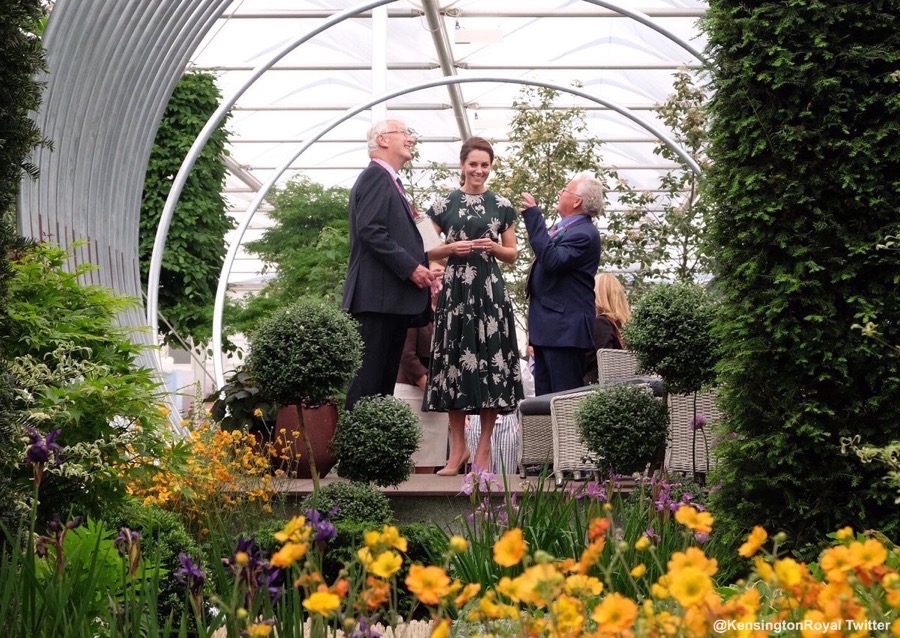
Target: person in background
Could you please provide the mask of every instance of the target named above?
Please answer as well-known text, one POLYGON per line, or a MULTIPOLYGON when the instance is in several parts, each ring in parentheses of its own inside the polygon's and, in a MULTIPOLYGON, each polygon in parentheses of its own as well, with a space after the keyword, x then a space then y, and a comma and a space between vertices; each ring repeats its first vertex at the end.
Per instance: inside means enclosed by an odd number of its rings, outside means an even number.
POLYGON ((608 273, 597 273, 594 284, 596 317, 594 324, 593 336, 594 350, 586 355, 586 372, 584 378, 585 385, 599 382, 598 362, 596 351, 600 349, 625 349, 625 344, 621 334, 621 330, 631 317, 630 307, 622 284, 616 277, 608 273))
POLYGON ((601 253, 601 239, 592 219, 602 211, 604 194, 601 182, 590 175, 578 175, 559 191, 557 207, 561 220, 548 232, 543 214, 530 193, 522 193, 522 214, 535 258, 528 276, 527 291, 530 297, 528 316, 529 341, 534 350, 535 366, 535 393, 539 395, 577 388, 583 384, 585 356, 593 347, 592 331, 595 316, 593 287, 601 253))
POLYGON ((341 306, 357 320, 364 347, 362 364, 349 384, 345 407, 349 411, 361 397, 392 394, 407 330, 412 325, 423 325, 430 317, 430 287, 435 277, 430 270, 421 237, 415 225, 417 214, 406 195, 397 173, 411 158, 415 137, 401 120, 387 120, 373 124, 366 135, 371 162, 358 178, 351 191, 349 211, 350 229, 350 260, 341 306))
MULTIPOLYGON (((431 346, 433 334, 433 323, 429 322, 426 326, 408 329, 394 391, 394 396, 406 402, 418 417, 422 436, 419 447, 412 457, 416 474, 431 474, 444 465, 447 453, 448 433, 447 419, 440 413, 423 411, 422 407, 425 389, 427 385, 428 368, 431 358, 431 346)), ((444 267, 435 261, 429 266, 438 279, 443 275, 444 267)), ((436 305, 438 289, 434 288, 431 302, 436 305)))
POLYGON ((437 231, 445 236, 445 243, 431 251, 431 259, 448 258, 436 312, 429 379, 422 409, 449 413, 450 447, 447 465, 436 474, 443 476, 456 475, 470 457, 465 440, 466 414, 480 414, 482 426, 473 464, 485 470, 491 463, 491 436, 497 415, 512 412, 523 397, 513 311, 498 262, 514 263, 516 259, 515 211, 509 200, 487 189, 486 184, 494 158, 492 146, 484 138, 472 137, 463 143, 460 155, 462 171, 461 188, 437 199, 429 212, 437 231))

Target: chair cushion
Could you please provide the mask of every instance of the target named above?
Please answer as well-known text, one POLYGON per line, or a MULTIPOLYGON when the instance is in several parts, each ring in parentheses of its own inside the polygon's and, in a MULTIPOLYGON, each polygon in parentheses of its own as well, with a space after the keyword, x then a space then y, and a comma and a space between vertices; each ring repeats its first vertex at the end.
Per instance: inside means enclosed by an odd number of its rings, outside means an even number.
MULTIPOLYGON (((559 392, 546 394, 528 398, 520 402, 518 407, 521 415, 550 415, 550 402, 554 397, 569 394, 590 391, 601 386, 594 384, 559 392)), ((626 384, 645 384, 649 386, 654 396, 659 397, 663 395, 664 388, 662 380, 658 377, 650 376, 637 376, 635 377, 616 379, 609 385, 626 384)))

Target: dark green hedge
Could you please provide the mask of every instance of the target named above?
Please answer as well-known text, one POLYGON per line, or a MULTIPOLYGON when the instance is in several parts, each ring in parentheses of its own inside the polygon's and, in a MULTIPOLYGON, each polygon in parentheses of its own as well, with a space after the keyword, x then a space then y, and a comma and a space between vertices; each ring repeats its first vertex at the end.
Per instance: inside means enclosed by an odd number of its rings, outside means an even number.
POLYGON ((724 483, 712 503, 724 534, 733 538, 757 524, 787 532, 802 554, 840 525, 879 528, 895 539, 900 531, 900 517, 891 492, 876 470, 841 452, 840 437, 859 435, 864 443, 881 444, 900 438, 900 361, 850 326, 874 319, 891 343, 900 343, 900 263, 897 252, 878 249, 875 245, 900 230, 900 85, 900 1, 842 1, 742 2, 710 0, 706 23, 716 91, 710 105, 713 164, 707 175, 705 194, 716 207, 710 230, 710 249, 716 257, 716 288, 725 306, 718 328, 723 340, 724 360, 720 367, 727 424, 739 435, 723 447, 724 483))

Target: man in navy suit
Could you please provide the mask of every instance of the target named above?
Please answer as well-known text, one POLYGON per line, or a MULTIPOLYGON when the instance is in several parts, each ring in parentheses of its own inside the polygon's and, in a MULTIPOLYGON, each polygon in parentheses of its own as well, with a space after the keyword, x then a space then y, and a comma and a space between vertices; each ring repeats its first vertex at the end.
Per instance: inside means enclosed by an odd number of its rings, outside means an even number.
POLYGON ((387 120, 374 124, 368 131, 367 139, 370 164, 360 175, 351 191, 349 210, 351 249, 349 267, 343 294, 342 307, 358 321, 364 348, 362 365, 349 385, 346 402, 348 411, 362 396, 392 395, 407 331, 411 324, 424 320, 430 308, 430 287, 434 277, 429 268, 422 240, 415 224, 417 214, 407 196, 397 173, 412 156, 415 137, 401 120, 387 120))
POLYGON ((558 209, 561 218, 558 224, 548 231, 543 214, 530 193, 522 193, 523 217, 535 258, 527 281, 527 292, 530 298, 528 318, 529 342, 533 347, 535 390, 537 395, 582 387, 586 352, 593 348, 592 334, 595 315, 594 290, 594 277, 598 269, 602 242, 592 219, 603 210, 603 187, 600 181, 590 176, 582 175, 574 178, 559 192, 558 209))

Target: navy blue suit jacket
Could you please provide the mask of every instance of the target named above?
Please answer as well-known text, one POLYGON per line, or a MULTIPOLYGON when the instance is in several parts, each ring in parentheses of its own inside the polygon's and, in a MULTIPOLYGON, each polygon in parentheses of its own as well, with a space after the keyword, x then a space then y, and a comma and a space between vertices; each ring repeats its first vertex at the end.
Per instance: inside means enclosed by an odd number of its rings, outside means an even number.
POLYGON ((529 275, 528 290, 530 297, 528 320, 529 341, 532 345, 547 347, 570 347, 588 349, 593 347, 592 335, 595 312, 594 278, 598 270, 601 248, 600 234, 589 217, 580 217, 551 239, 542 212, 539 207, 530 207, 522 213, 536 260, 529 275))
POLYGON ((408 203, 398 189, 387 170, 374 161, 360 174, 351 191, 349 213, 351 251, 348 273, 344 288, 342 308, 352 313, 369 312, 392 314, 421 315, 429 306, 429 288, 420 289, 408 278, 419 264, 428 266, 422 240, 411 214, 408 203))

